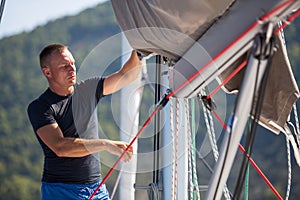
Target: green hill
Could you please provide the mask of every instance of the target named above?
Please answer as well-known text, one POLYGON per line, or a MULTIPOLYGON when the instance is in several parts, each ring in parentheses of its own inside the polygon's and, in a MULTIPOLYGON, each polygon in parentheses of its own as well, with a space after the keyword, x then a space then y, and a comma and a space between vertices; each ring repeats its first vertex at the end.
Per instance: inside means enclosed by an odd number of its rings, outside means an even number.
POLYGON ((39 27, 28 33, 23 33, 0 40, 0 76, 1 84, 0 91, 1 95, 0 100, 0 143, 1 147, 0 162, 0 199, 26 199, 31 200, 40 198, 40 182, 43 160, 41 148, 38 144, 27 117, 27 107, 28 103, 40 94, 47 86, 46 80, 42 75, 38 63, 38 54, 40 50, 45 44, 53 42, 63 43, 68 45, 76 58, 76 63, 79 67, 86 55, 100 42, 112 35, 119 33, 120 31, 113 14, 110 3, 104 3, 92 9, 89 9, 75 16, 66 17, 48 23, 47 25, 39 27))
MULTIPOLYGON (((69 46, 76 60, 76 66, 81 66, 85 59, 96 46, 110 37, 120 33, 120 29, 114 17, 110 2, 107 2, 86 10, 75 16, 68 16, 48 23, 44 26, 40 26, 30 32, 26 32, 13 36, 0 39, 0 79, 1 83, 0 90, 0 144, 1 148, 0 161, 0 200, 5 199, 15 200, 19 199, 26 200, 40 199, 40 182, 43 160, 42 151, 38 143, 28 120, 26 111, 28 103, 48 87, 46 80, 41 74, 38 62, 38 53, 43 46, 52 42, 64 43, 69 46)), ((283 135, 276 136, 261 129, 257 137, 255 145, 254 158, 262 169, 268 176, 284 197, 287 182, 285 142, 283 135)), ((300 20, 289 27, 286 35, 288 48, 294 69, 298 77, 300 77, 300 40, 298 34, 300 30, 300 20)), ((109 97, 103 100, 99 111, 104 117, 100 123, 104 133, 109 133, 109 138, 118 138, 118 128, 109 109, 111 105, 109 97)), ((257 177, 253 180, 254 190, 251 197, 255 199, 274 199, 274 196, 252 169, 252 174, 257 177), (255 188, 255 183, 263 186, 255 188)), ((294 170, 293 177, 292 199, 298 198, 300 187, 300 169, 296 166, 292 157, 294 170)), ((106 69, 98 69, 108 73, 115 71, 119 66, 120 62, 118 58, 108 65, 111 65, 106 69)), ((120 41, 116 40, 116 47, 103 49, 103 54, 108 54, 120 48, 120 41)), ((149 175, 140 175, 139 179, 150 178, 141 182, 151 183, 151 174, 149 175)), ((142 146, 151 149, 151 142, 141 140, 142 146)), ((151 94, 145 94, 145 100, 151 105, 152 98, 151 94)), ((115 178, 115 173, 108 183, 108 187, 112 188, 115 178)), ((142 119, 147 116, 149 108, 143 108, 142 119)), ((108 169, 104 166, 104 174, 108 169)))

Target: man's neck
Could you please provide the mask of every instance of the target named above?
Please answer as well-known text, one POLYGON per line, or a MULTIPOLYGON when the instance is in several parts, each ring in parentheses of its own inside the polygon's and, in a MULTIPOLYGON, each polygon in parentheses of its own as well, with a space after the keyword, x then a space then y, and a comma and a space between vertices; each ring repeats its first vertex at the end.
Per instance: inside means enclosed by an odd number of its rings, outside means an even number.
POLYGON ((74 89, 74 86, 72 86, 68 88, 58 88, 51 86, 49 86, 49 89, 54 93, 60 96, 67 96, 73 93, 74 89))

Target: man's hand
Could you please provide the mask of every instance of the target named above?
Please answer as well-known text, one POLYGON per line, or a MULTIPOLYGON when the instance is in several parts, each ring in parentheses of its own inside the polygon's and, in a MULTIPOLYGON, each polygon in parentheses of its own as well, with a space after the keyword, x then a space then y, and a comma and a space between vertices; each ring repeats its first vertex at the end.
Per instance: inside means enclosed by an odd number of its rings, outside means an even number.
MULTIPOLYGON (((37 130, 37 134, 46 145, 59 157, 80 157, 92 154, 101 151, 105 150, 115 155, 120 156, 125 150, 128 146, 128 143, 120 141, 116 141, 105 139, 92 139, 74 138, 70 138, 64 137, 57 123, 53 124, 47 125, 37 130)), ((133 149, 134 148, 130 147, 122 159, 127 163, 131 158, 133 153, 133 149)))
MULTIPOLYGON (((112 154, 119 156, 125 151, 129 144, 125 142, 119 141, 107 140, 107 148, 106 150, 112 154)), ((133 152, 133 148, 132 145, 124 155, 122 159, 123 161, 127 162, 131 160, 133 152)))
POLYGON ((119 90, 136 79, 139 75, 141 72, 142 67, 142 63, 137 55, 136 51, 133 50, 130 57, 120 70, 106 77, 104 81, 103 90, 103 94, 106 95, 111 94, 119 90))

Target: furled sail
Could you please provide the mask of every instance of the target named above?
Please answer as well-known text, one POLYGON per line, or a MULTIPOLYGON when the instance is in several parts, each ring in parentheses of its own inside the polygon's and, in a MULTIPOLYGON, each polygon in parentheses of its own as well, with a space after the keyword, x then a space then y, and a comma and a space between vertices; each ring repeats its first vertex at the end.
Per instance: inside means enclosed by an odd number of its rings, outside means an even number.
MULTIPOLYGON (((204 76, 209 76, 221 81, 247 56, 252 47, 254 36, 265 29, 264 25, 259 25, 247 34, 239 42, 234 41, 262 16, 284 2, 283 0, 226 0, 222 1, 212 0, 188 0, 184 1, 172 0, 124 0, 122 1, 112 0, 113 9, 118 22, 132 47, 138 50, 145 55, 152 53, 159 54, 166 57, 175 62, 173 69, 170 73, 170 86, 173 90, 178 87, 197 71, 213 58, 217 58, 214 62, 214 67, 203 71, 204 76), (230 50, 222 55, 219 54, 230 45, 230 50), (215 76, 210 76, 212 74, 218 74, 215 76)), ((295 79, 293 75, 282 35, 275 35, 278 46, 273 58, 270 76, 268 82, 260 118, 260 122, 266 127, 277 133, 282 129, 287 120, 294 103, 299 97, 299 91, 295 79)), ((199 89, 209 83, 208 79, 199 76, 190 82, 188 86, 179 91, 175 96, 182 97, 194 97, 199 91, 199 89)), ((242 71, 232 80, 226 84, 223 88, 226 92, 234 92, 238 89, 243 75, 242 71)), ((279 15, 269 16, 275 27, 280 21, 280 16, 287 15, 283 9, 279 15)))

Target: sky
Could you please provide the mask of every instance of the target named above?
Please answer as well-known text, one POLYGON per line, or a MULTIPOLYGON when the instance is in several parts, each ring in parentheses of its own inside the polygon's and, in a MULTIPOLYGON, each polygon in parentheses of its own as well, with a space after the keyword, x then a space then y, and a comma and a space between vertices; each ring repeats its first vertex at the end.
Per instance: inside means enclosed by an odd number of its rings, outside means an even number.
POLYGON ((6 0, 1 22, 0 25, 0 38, 7 36, 13 35, 25 31, 29 31, 33 30, 36 26, 45 24, 49 21, 69 15, 74 15, 87 8, 92 7, 107 0, 6 0))

